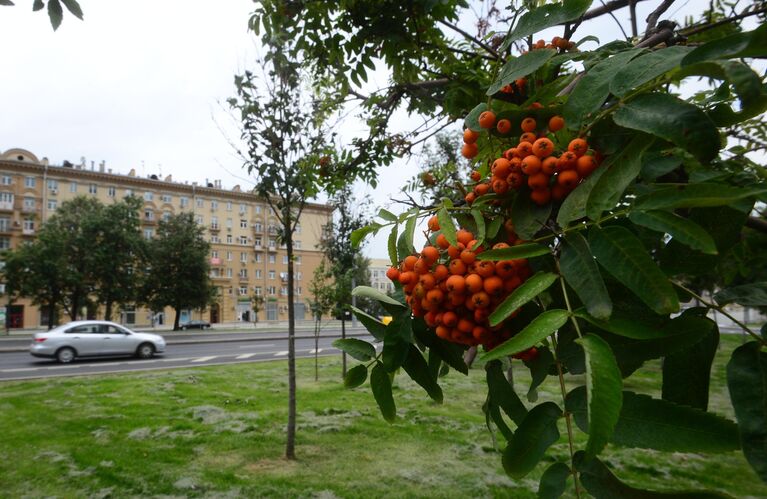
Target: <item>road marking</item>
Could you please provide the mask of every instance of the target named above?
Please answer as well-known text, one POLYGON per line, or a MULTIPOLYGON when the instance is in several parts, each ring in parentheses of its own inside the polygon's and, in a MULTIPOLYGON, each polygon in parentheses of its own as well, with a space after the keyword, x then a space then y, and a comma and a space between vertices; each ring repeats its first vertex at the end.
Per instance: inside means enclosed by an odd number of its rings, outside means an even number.
POLYGON ((72 365, 63 365, 57 366, 45 367, 44 369, 50 370, 57 369, 69 369, 78 368, 82 366, 78 364, 74 364, 72 365))
POLYGON ((272 347, 276 345, 274 344, 260 344, 256 345, 252 345, 240 346, 237 348, 244 349, 251 349, 255 347, 272 347))
POLYGON ((279 351, 274 355, 275 357, 280 356, 284 356, 289 354, 289 351, 279 351))
POLYGON ((39 368, 16 368, 12 369, 6 369, 0 370, 0 372, 8 372, 6 373, 14 372, 33 371, 37 370, 39 368))
POLYGON ((158 359, 162 362, 171 362, 188 361, 194 359, 191 357, 187 357, 183 358, 170 358, 158 359))
POLYGON ((191 362, 196 363, 205 362, 216 358, 218 356, 209 356, 207 357, 203 357, 192 360, 191 361, 191 362))
POLYGON ((314 354, 322 352, 324 350, 321 348, 319 349, 313 349, 309 350, 308 354, 314 354))
POLYGON ((257 354, 255 353, 250 353, 241 355, 235 357, 236 360, 240 360, 247 359, 257 354))

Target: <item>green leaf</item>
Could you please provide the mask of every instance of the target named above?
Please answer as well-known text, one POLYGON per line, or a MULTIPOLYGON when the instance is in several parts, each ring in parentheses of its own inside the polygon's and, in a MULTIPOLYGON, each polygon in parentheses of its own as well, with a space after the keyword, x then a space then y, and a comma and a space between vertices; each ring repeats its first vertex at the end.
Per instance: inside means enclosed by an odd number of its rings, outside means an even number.
POLYGON ((562 3, 548 4, 538 6, 535 8, 527 11, 519 20, 514 29, 498 50, 502 52, 514 41, 527 37, 547 28, 575 20, 582 16, 591 5, 591 0, 566 0, 562 3))
POLYGON ((405 223, 405 227, 398 240, 397 245, 399 260, 403 260, 407 256, 416 253, 413 244, 414 233, 417 220, 417 212, 408 217, 405 223))
POLYGON ((34 0, 33 5, 33 11, 38 11, 43 9, 45 5, 44 4, 43 0, 34 0))
POLYGON ((354 338, 349 338, 345 339, 340 339, 336 340, 332 343, 334 347, 344 351, 357 360, 364 362, 372 360, 376 357, 376 352, 374 347, 368 342, 354 338))
POLYGON ((495 238, 499 231, 504 221, 504 217, 500 216, 495 217, 490 223, 487 228, 487 233, 486 235, 487 239, 491 239, 495 238))
POLYGON ((665 337, 666 333, 658 324, 642 316, 638 316, 632 311, 626 311, 618 309, 614 310, 609 319, 605 320, 599 319, 583 312, 583 308, 574 312, 574 316, 584 319, 599 328, 614 334, 637 340, 645 340, 665 337))
POLYGON ((570 468, 565 463, 557 462, 547 468, 541 477, 537 497, 541 499, 557 499, 563 495, 566 489, 567 481, 571 474, 570 468))
POLYGON ((440 387, 431 375, 427 364, 423 356, 416 345, 410 344, 405 362, 402 365, 407 374, 426 391, 430 398, 439 403, 443 403, 443 393, 440 387))
POLYGON ((591 495, 598 499, 721 499, 729 497, 712 492, 702 491, 660 492, 639 489, 628 485, 622 482, 598 459, 585 460, 584 451, 578 451, 574 457, 574 462, 579 473, 582 484, 591 495))
POLYGON ((565 236, 564 243, 560 259, 560 270, 565 280, 574 290, 587 309, 590 315, 599 319, 608 319, 612 312, 612 302, 600 272, 587 241, 579 232, 571 232, 565 236))
POLYGON ((504 411, 519 427, 522 423, 528 411, 508 381, 503 371, 502 365, 500 360, 495 360, 488 362, 485 366, 487 383, 489 396, 492 402, 504 410, 504 411))
MULTIPOLYGON (((624 391, 622 409, 610 442, 620 446, 650 449, 671 452, 693 452, 707 453, 728 452, 739 449, 738 434, 738 427, 735 423, 720 416, 700 410, 628 391, 624 391)), ((566 398, 566 408, 571 412, 578 427, 585 432, 588 432, 586 387, 579 387, 569 392, 566 398)))
POLYGON ((643 162, 640 176, 647 181, 653 181, 659 177, 667 174, 674 170, 682 164, 682 158, 672 153, 664 151, 647 151, 643 156, 643 162))
POLYGON ((488 109, 488 105, 485 103, 480 103, 472 109, 469 113, 465 118, 464 123, 464 127, 470 129, 474 131, 479 132, 483 130, 481 126, 479 125, 478 120, 479 115, 488 109))
MULTIPOLYGON (((662 370, 663 375, 662 392, 662 398, 668 401, 704 410, 708 409, 709 391, 712 364, 719 342, 719 332, 715 321, 710 321, 711 326, 697 343, 666 356, 663 361, 662 370)), ((708 319, 701 317, 704 321, 708 319)))
POLYGON ((390 222, 393 222, 397 223, 398 221, 398 217, 389 211, 385 209, 381 208, 378 213, 378 217, 390 222))
POLYGON ((79 4, 76 0, 60 0, 66 7, 70 13, 81 20, 83 19, 83 13, 79 4))
POLYGON ((603 105, 610 93, 610 83, 617 73, 633 58, 639 55, 644 49, 636 48, 617 53, 609 58, 596 64, 586 72, 576 85, 565 104, 563 111, 563 116, 569 129, 577 129, 595 112, 603 105))
POLYGON ((560 207, 557 219, 557 224, 564 229, 571 221, 580 219, 586 216, 586 208, 588 200, 592 191, 599 180, 608 170, 603 164, 603 166, 594 171, 591 175, 577 186, 565 199, 560 207))
POLYGON ((714 295, 714 298, 718 304, 723 306, 730 303, 737 303, 746 307, 762 307, 767 306, 767 282, 755 282, 747 284, 731 287, 721 290, 714 295))
POLYGON ((392 392, 391 378, 381 363, 376 363, 371 372, 370 379, 370 384, 374 397, 385 420, 391 423, 396 419, 396 407, 393 399, 392 392))
POLYGON ((356 296, 365 297, 376 300, 384 304, 405 309, 406 306, 393 298, 369 286, 356 286, 352 292, 352 296, 356 296))
POLYGON ((751 187, 737 187, 724 184, 712 183, 691 183, 689 184, 681 184, 665 187, 661 187, 647 194, 637 197, 634 207, 639 210, 670 209, 682 208, 723 206, 730 205, 739 200, 756 196, 767 192, 767 186, 761 184, 751 187))
POLYGON ((692 51, 692 47, 675 45, 669 47, 644 54, 632 60, 619 71, 610 83, 610 92, 618 97, 622 97, 643 84, 679 66, 681 60, 692 51))
POLYGON ((663 315, 679 311, 679 301, 674 289, 667 278, 648 254, 640 241, 628 230, 619 226, 610 226, 603 229, 592 227, 589 232, 589 243, 593 253, 600 265, 604 268, 658 314, 663 315))
POLYGON ((396 245, 398 229, 398 225, 394 224, 388 238, 387 245, 388 254, 391 262, 392 266, 397 266, 399 261, 397 253, 397 245, 396 245))
POLYGON ((486 235, 486 231, 484 217, 482 213, 479 209, 475 208, 471 210, 471 214, 474 218, 477 229, 475 236, 476 242, 475 247, 470 249, 474 250, 482 244, 485 240, 486 235))
POLYGON ((714 239, 701 227, 697 224, 686 218, 681 217, 673 213, 664 211, 650 210, 652 211, 634 211, 630 213, 629 218, 635 224, 657 231, 671 235, 673 239, 693 249, 695 249, 707 254, 718 254, 714 239))
POLYGON ((526 243, 506 248, 488 250, 477 255, 477 260, 484 260, 497 261, 518 259, 527 258, 551 254, 550 247, 536 243, 526 243))
POLYGON ((537 401, 538 397, 537 388, 549 375, 550 371, 555 365, 555 360, 553 355, 546 345, 538 349, 538 355, 532 360, 523 360, 524 364, 530 370, 531 382, 527 395, 528 401, 533 403, 537 401))
POLYGON ((377 319, 358 308, 353 306, 350 307, 352 311, 358 319, 373 337, 380 341, 383 340, 386 333, 386 325, 381 322, 377 319))
POLYGON ((515 433, 513 438, 503 452, 502 464, 505 470, 512 478, 522 478, 532 471, 541 459, 550 445, 558 441, 560 435, 556 423, 563 413, 554 402, 546 402, 533 408, 525 417, 515 433))
POLYGON ((408 356, 409 347, 411 346, 413 334, 411 326, 411 317, 396 317, 388 326, 384 339, 381 357, 384 366, 388 372, 393 372, 403 365, 408 356))
POLYGON ((368 234, 372 233, 376 233, 382 226, 377 223, 371 223, 370 225, 357 229, 352 232, 350 237, 350 241, 353 247, 358 248, 361 242, 368 234))
POLYGON ((613 155, 609 165, 601 165, 608 170, 596 182, 588 198, 586 208, 588 217, 596 221, 604 211, 614 209, 626 189, 640 173, 642 164, 641 160, 643 152, 652 144, 654 138, 645 134, 637 134, 628 145, 617 154, 613 155))
POLYGON ((449 366, 465 375, 468 375, 468 368, 463 358, 464 348, 459 345, 440 339, 426 324, 423 318, 414 318, 412 321, 412 330, 417 340, 422 344, 429 348, 430 354, 434 353, 449 366))
POLYGON ((482 356, 481 360, 487 361, 504 357, 524 351, 537 344, 564 325, 569 316, 567 310, 553 309, 542 313, 534 319, 524 328, 510 339, 486 353, 482 356))
POLYGON ((761 351, 760 343, 752 341, 738 347, 733 353, 727 367, 727 381, 732 403, 739 426, 740 438, 746 459, 762 481, 767 482, 767 354, 761 351))
POLYGON ((586 360, 586 380, 588 415, 589 437, 586 448, 586 459, 591 459, 600 453, 608 443, 619 418, 622 404, 622 381, 621 374, 609 345, 600 337, 592 334, 588 334, 582 338, 576 340, 584 349, 586 360))
POLYGON ((58 0, 48 0, 48 13, 52 27, 53 27, 54 31, 57 30, 61 23, 63 18, 63 10, 58 0))
POLYGON ((695 49, 681 61, 681 66, 686 66, 706 61, 717 59, 734 59, 746 57, 764 56, 767 43, 767 25, 763 24, 753 31, 737 33, 711 41, 695 49))
POLYGON ((547 203, 546 205, 540 206, 533 202, 524 190, 517 195, 512 208, 513 220, 515 231, 520 238, 526 240, 532 239, 536 233, 544 227, 548 220, 552 209, 552 203, 547 203))
POLYGON ((711 120, 701 109, 667 93, 651 93, 641 95, 621 105, 613 114, 613 119, 617 125, 634 130, 638 130, 649 133, 671 142, 687 150, 702 162, 708 162, 716 157, 721 147, 721 140, 715 124, 711 120))
POLYGON ((489 316, 489 322, 491 326, 495 326, 501 323, 523 305, 533 299, 552 285, 558 278, 557 274, 543 272, 539 272, 532 276, 516 289, 500 304, 496 308, 489 316))
POLYGON ((448 213, 447 209, 443 206, 437 213, 438 220, 440 227, 442 233, 450 244, 457 247, 456 229, 452 219, 448 213))
POLYGON ((491 96, 497 93, 505 86, 520 78, 531 74, 542 66, 557 53, 555 49, 543 49, 526 52, 518 57, 512 57, 505 63, 500 72, 500 75, 487 91, 486 95, 491 96))
POLYGON ((14 5, 13 1, 9 0, 0 0, 0 5, 3 6, 12 6, 14 5))
POLYGON ((367 379, 367 368, 364 364, 360 364, 355 366, 348 370, 344 378, 344 387, 350 389, 355 388, 361 386, 367 379))

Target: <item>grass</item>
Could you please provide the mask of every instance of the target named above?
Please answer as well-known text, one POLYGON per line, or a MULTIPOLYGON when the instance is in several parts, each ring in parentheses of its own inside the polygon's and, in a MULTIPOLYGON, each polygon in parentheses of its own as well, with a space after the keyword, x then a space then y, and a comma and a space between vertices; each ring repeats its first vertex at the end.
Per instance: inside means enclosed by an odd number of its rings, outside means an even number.
MULTIPOLYGON (((439 405, 430 402, 423 391, 403 375, 394 382, 399 419, 391 426, 382 420, 367 386, 344 391, 339 380, 340 360, 335 357, 321 358, 320 382, 313 380, 313 361, 298 361, 298 404, 297 461, 283 460, 287 397, 286 363, 282 361, 202 368, 2 383, 0 387, 0 497, 50 497, 210 496, 221 497, 534 497, 544 465, 539 465, 529 477, 515 482, 504 474, 481 410, 485 392, 483 368, 474 368, 468 377, 453 373, 442 380, 446 403, 439 405)), ((679 454, 609 447, 603 458, 624 481, 655 489, 716 489, 740 497, 766 497, 767 491, 739 453, 711 455, 679 454)), ((726 335, 714 369, 711 406, 718 413, 733 418, 726 393, 724 367, 731 351, 741 342, 740 336, 726 335)), ((659 396, 660 364, 650 363, 625 383, 629 389, 659 396)), ((540 399, 560 401, 556 380, 551 378, 540 388, 540 399)), ((550 449, 546 462, 568 459, 565 438, 550 449)), ((521 368, 515 370, 518 391, 530 381, 521 368)), ((582 449, 586 440, 581 433, 577 440, 582 449)))

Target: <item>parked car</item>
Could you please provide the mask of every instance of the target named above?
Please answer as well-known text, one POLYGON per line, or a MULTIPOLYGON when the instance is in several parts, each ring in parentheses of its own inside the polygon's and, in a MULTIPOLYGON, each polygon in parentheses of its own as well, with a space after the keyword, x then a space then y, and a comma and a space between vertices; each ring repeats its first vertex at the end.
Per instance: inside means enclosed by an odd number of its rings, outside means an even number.
POLYGON ((36 333, 30 346, 30 354, 37 357, 55 358, 61 363, 68 363, 79 357, 131 355, 144 359, 152 358, 155 353, 163 353, 167 344, 161 335, 135 332, 121 325, 106 321, 95 321, 89 320, 72 322, 43 333, 36 333))
POLYGON ((209 322, 201 320, 190 320, 180 325, 182 330, 191 329, 199 329, 203 330, 211 327, 211 324, 209 322))

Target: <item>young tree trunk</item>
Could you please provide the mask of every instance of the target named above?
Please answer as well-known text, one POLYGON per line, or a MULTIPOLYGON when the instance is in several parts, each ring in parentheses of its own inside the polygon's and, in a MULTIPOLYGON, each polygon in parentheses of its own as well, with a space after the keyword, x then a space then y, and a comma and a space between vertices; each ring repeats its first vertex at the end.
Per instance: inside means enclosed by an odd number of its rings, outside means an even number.
MULTIPOLYGON (((342 350, 342 378, 345 378, 347 369, 347 363, 346 352, 342 350)), ((345 321, 345 310, 342 310, 341 315, 342 319, 341 320, 341 338, 344 339, 346 338, 345 321)))
MULTIPOLYGON (((289 399, 286 453, 286 459, 295 460, 296 405, 295 341, 295 320, 294 297, 294 277, 293 254, 293 243, 291 227, 291 219, 289 215, 284 218, 284 225, 286 228, 286 240, 288 263, 288 338, 289 399)), ((290 207, 290 202, 286 204, 290 207)))
POLYGON ((109 321, 113 320, 112 319, 112 312, 113 304, 112 300, 107 300, 105 304, 105 307, 104 320, 109 321))
POLYGON ((318 350, 319 336, 321 321, 321 316, 318 314, 315 318, 315 328, 314 332, 315 342, 315 381, 318 381, 318 350))
POLYGON ((175 313, 173 330, 177 332, 180 328, 179 329, 180 319, 180 305, 178 305, 174 307, 175 313))

